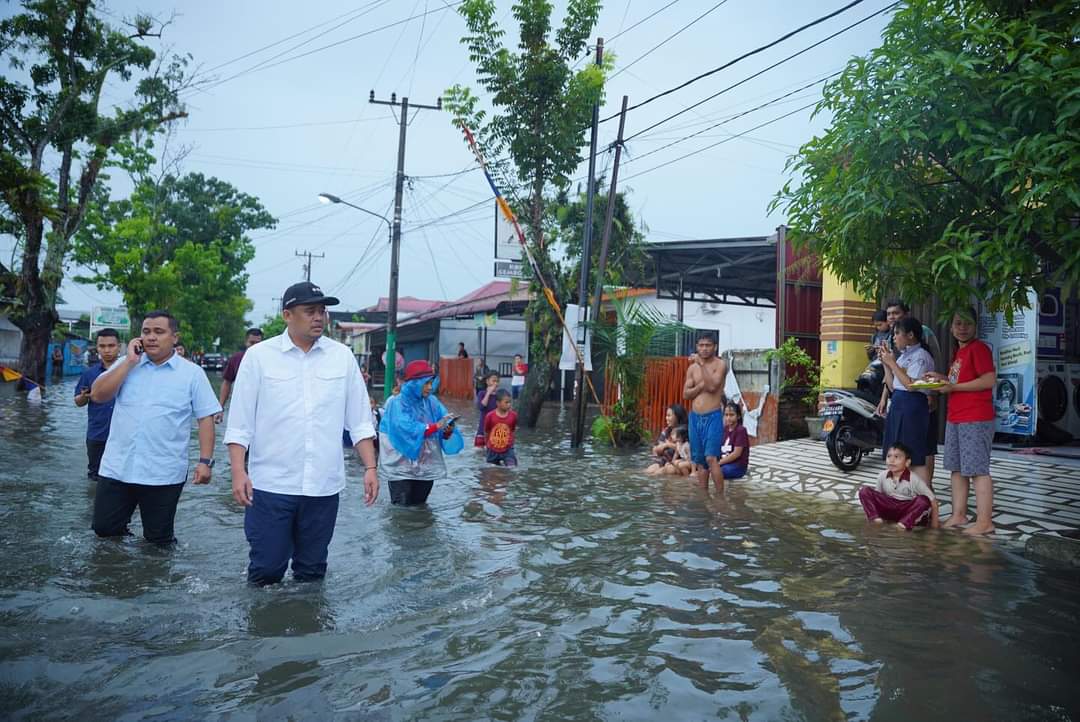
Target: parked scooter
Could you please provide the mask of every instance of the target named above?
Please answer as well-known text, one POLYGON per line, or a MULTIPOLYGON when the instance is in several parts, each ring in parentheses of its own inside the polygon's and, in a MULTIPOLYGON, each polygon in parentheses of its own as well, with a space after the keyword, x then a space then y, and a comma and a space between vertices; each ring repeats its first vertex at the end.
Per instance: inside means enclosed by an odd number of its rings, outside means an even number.
POLYGON ((853 391, 838 389, 826 390, 823 395, 823 407, 820 415, 824 418, 823 433, 831 462, 844 472, 855 470, 864 456, 881 447, 884 433, 884 418, 877 415, 876 411, 881 395, 884 378, 884 367, 880 364, 870 364, 856 380, 857 389, 853 391))

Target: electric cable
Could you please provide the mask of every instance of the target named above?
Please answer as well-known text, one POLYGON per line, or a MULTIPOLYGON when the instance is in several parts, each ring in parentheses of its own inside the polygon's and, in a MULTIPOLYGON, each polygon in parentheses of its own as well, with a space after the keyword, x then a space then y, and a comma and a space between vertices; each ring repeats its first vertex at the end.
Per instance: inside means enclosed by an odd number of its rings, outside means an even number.
MULTIPOLYGON (((803 25, 773 41, 743 54, 719 66, 691 78, 678 85, 654 95, 641 102, 628 107, 627 112, 640 108, 686 87, 702 79, 706 78, 732 66, 741 61, 775 46, 806 30, 824 22, 864 2, 864 0, 852 0, 848 4, 832 12, 803 25)), ((615 113, 599 121, 605 122, 619 117, 620 113, 615 113)))
POLYGON ((635 59, 612 74, 607 80, 611 80, 669 42, 670 41, 728 2, 728 0, 721 0, 690 22, 635 59))

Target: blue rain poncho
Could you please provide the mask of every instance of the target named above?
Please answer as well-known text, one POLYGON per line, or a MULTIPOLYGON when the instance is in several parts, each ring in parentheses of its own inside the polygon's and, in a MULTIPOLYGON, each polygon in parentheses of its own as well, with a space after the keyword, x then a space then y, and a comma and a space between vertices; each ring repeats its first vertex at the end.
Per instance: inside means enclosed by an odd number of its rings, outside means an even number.
POLYGON ((426 399, 422 394, 422 389, 428 378, 407 381, 402 385, 400 393, 387 401, 379 427, 380 441, 379 474, 385 479, 431 480, 445 476, 446 472, 443 454, 456 454, 463 448, 464 442, 456 426, 449 439, 444 439, 441 431, 425 438, 424 433, 430 423, 436 423, 449 412, 434 394, 437 388, 437 378, 430 394, 426 399))

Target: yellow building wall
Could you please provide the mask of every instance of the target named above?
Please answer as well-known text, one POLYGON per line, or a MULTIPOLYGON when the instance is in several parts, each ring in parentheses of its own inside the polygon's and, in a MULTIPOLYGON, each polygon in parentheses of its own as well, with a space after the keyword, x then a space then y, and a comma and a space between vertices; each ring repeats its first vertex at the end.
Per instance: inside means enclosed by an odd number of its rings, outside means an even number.
POLYGON ((826 268, 823 273, 821 335, 822 382, 825 386, 835 388, 855 388, 855 379, 864 369, 868 362, 865 347, 873 333, 872 314, 877 308, 877 304, 864 298, 849 284, 842 283, 826 268))

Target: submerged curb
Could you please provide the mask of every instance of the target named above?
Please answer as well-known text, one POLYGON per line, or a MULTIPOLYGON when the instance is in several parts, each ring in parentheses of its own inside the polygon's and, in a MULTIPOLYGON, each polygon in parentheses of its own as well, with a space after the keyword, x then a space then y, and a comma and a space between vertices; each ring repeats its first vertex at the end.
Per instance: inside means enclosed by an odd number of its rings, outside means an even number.
POLYGON ((1048 533, 1037 533, 1028 538, 1025 544, 1025 554, 1029 556, 1035 556, 1052 560, 1075 567, 1080 567, 1080 539, 1048 533))

